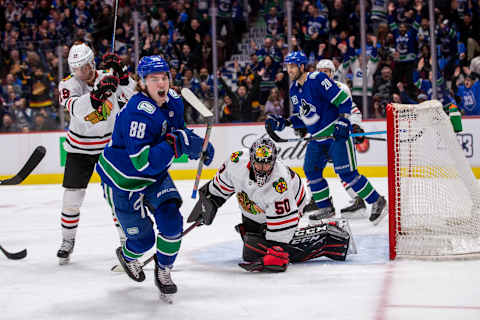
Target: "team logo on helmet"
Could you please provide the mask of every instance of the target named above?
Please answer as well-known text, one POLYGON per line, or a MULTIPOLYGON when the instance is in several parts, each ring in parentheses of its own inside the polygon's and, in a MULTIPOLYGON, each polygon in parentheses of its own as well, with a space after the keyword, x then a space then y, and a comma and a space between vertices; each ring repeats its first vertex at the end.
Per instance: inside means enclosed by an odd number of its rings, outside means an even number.
POLYGON ((243 152, 241 151, 236 151, 238 152, 233 152, 231 155, 230 160, 235 163, 237 163, 239 160, 240 156, 242 156, 243 152))
POLYGON ((286 181, 282 177, 277 181, 273 182, 273 186, 276 192, 281 193, 285 192, 288 189, 286 181))
POLYGON ((263 160, 263 161, 268 160, 269 156, 270 158, 272 154, 272 150, 266 145, 260 145, 255 151, 255 156, 256 160, 260 162, 263 160))

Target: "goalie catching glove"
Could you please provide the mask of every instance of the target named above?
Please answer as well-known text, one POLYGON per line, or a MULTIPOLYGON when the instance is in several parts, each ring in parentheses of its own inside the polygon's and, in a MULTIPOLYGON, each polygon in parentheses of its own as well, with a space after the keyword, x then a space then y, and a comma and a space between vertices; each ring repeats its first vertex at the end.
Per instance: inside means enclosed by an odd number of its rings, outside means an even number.
POLYGON ((261 246, 266 249, 265 255, 258 260, 254 262, 239 263, 239 266, 244 269, 251 272, 258 271, 283 272, 286 271, 289 263, 289 253, 284 251, 284 249, 280 246, 275 246, 268 248, 265 246, 261 246))
POLYGON ((188 218, 186 222, 195 222, 199 221, 206 225, 210 225, 213 221, 216 215, 218 208, 224 204, 226 200, 220 197, 214 195, 209 192, 208 188, 211 180, 199 189, 199 199, 196 204, 188 218))

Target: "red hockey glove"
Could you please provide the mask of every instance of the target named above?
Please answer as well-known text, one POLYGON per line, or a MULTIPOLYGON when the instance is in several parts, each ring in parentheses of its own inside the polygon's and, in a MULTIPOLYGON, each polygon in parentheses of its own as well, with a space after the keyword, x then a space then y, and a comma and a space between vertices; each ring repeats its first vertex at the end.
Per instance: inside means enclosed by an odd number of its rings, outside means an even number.
POLYGON ((258 271, 282 272, 286 271, 289 263, 289 256, 288 252, 285 252, 283 248, 279 246, 273 246, 275 247, 267 248, 266 254, 259 260, 255 262, 247 263, 239 263, 239 266, 246 270, 251 272, 258 271))

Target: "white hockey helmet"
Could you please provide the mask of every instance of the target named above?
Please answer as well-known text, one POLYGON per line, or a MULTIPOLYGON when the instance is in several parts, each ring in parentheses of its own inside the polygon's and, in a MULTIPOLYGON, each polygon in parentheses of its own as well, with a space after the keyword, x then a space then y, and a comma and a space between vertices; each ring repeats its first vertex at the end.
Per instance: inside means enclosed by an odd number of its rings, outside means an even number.
POLYGON ((74 44, 70 49, 68 57, 68 62, 71 74, 74 73, 74 70, 79 68, 88 63, 93 68, 91 69, 95 70, 95 65, 94 54, 91 48, 83 43, 78 44, 74 44))
POLYGON ((333 61, 329 59, 323 59, 319 61, 316 67, 317 71, 320 69, 326 69, 330 70, 331 74, 330 76, 333 76, 336 70, 335 71, 335 67, 333 61))

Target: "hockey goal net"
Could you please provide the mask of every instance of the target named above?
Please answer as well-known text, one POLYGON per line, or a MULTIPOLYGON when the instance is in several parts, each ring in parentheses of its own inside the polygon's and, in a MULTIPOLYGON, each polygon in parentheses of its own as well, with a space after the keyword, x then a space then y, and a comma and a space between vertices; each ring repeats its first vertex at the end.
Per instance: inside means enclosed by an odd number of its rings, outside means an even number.
POLYGON ((463 258, 470 256, 480 257, 480 187, 474 175, 454 132, 448 116, 444 111, 440 102, 435 100, 415 105, 392 104, 387 106, 389 209, 389 225, 390 259, 395 259, 396 257, 438 259, 463 258))

